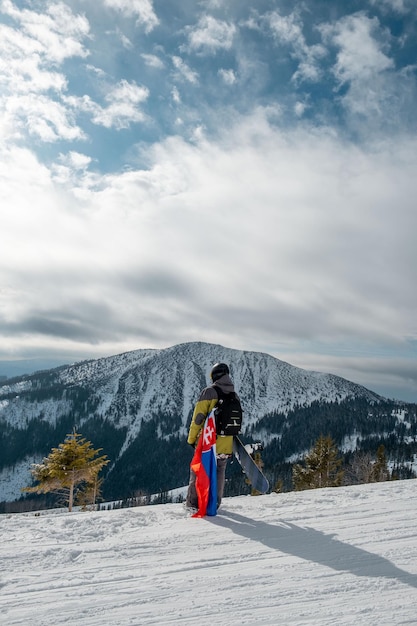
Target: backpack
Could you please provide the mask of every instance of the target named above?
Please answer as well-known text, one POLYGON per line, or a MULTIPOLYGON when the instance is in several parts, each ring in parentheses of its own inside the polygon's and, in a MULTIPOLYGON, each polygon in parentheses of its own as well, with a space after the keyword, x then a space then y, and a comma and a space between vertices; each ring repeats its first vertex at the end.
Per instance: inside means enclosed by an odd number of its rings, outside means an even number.
POLYGON ((232 436, 237 435, 240 433, 242 425, 242 418, 243 412, 240 401, 235 392, 225 393, 217 386, 214 386, 219 398, 216 406, 214 412, 216 424, 216 434, 222 436, 232 436))

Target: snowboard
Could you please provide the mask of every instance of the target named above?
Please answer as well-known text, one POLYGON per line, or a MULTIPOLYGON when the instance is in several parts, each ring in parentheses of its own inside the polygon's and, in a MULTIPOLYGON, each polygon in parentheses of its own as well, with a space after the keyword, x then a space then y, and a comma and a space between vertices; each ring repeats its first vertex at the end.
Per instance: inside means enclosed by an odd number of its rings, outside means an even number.
POLYGON ((267 479, 259 468, 239 437, 235 436, 233 439, 233 452, 243 471, 246 475, 253 489, 263 494, 267 492, 269 488, 269 483, 267 479))

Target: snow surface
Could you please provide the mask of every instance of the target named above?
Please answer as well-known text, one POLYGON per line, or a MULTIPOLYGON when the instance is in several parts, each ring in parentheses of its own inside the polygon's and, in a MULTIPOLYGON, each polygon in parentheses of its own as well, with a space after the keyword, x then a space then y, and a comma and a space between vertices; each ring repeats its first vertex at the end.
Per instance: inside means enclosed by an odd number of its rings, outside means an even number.
POLYGON ((79 626, 109 626, 183 624, 204 626, 225 625, 366 625, 385 626, 417 624, 417 480, 403 481, 260 496, 242 496, 225 499, 218 517, 195 519, 188 516, 182 504, 169 504, 99 512, 55 512, 0 515, 0 622, 8 625, 57 626, 70 623, 79 626))

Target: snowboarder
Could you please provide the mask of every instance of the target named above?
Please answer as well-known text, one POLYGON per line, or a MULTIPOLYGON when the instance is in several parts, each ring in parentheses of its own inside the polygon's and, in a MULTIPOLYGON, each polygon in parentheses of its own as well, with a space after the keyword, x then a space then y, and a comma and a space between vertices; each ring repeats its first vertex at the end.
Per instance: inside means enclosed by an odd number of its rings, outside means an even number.
MULTIPOLYGON (((226 394, 234 392, 234 386, 230 376, 229 367, 224 363, 216 363, 211 370, 210 376, 212 383, 210 386, 203 389, 195 406, 189 430, 188 439, 189 444, 195 447, 204 425, 206 418, 217 404, 219 397, 216 387, 219 387, 222 392, 226 394)), ((219 507, 223 496, 225 481, 225 475, 227 463, 233 452, 233 436, 221 436, 217 435, 216 442, 217 472, 217 508, 219 507)), ((198 499, 195 484, 196 474, 190 469, 190 477, 186 501, 186 506, 191 509, 198 509, 198 499)))

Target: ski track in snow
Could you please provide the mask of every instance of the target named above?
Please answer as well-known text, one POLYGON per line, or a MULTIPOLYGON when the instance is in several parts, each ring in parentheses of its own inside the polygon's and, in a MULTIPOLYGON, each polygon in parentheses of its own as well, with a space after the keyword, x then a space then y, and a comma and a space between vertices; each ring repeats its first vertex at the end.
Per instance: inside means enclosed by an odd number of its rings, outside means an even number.
POLYGON ((404 481, 251 497, 243 496, 225 499, 220 514, 215 518, 192 519, 180 503, 100 512, 50 512, 0 515, 0 623, 7 625, 58 626, 69 623, 79 626, 114 626, 176 624, 221 625, 366 625, 385 626, 417 624, 417 480, 404 481))

